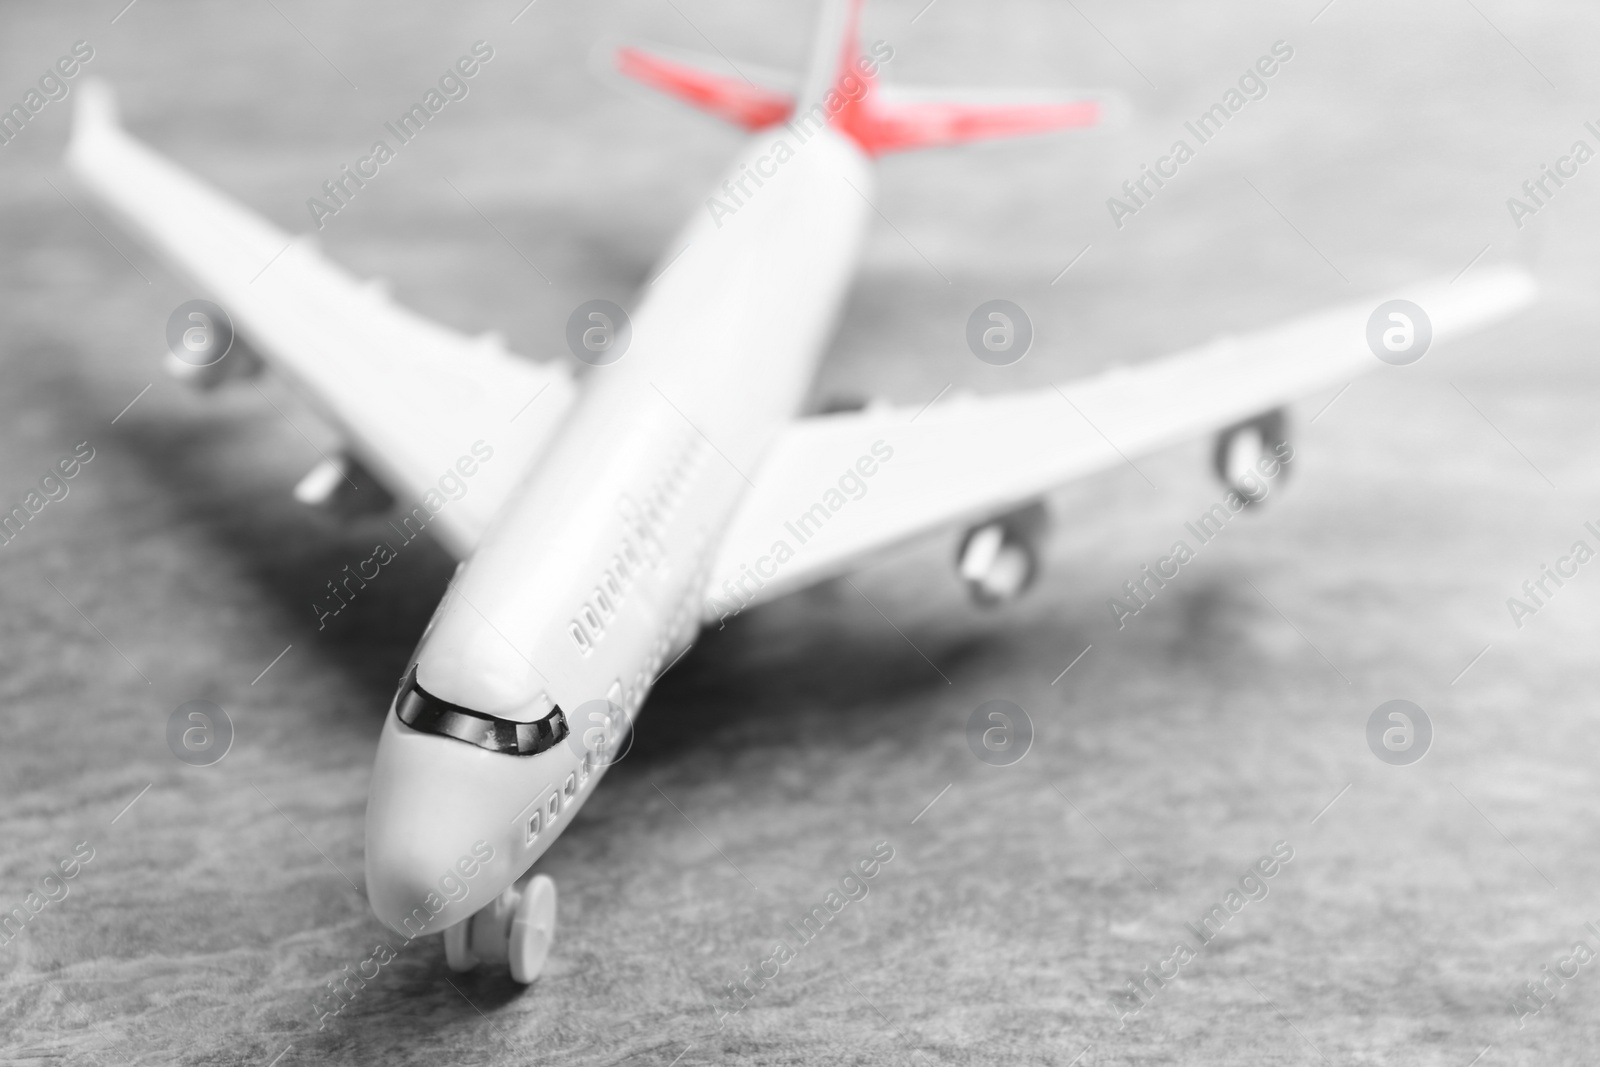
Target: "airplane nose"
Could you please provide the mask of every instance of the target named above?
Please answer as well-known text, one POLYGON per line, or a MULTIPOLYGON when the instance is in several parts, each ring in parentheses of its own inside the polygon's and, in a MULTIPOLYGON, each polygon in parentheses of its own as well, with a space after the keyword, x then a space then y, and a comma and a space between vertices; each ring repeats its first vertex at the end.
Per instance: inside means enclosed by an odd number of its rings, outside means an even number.
POLYGON ((379 920, 407 938, 441 931, 481 909, 513 882, 533 860, 512 821, 528 799, 531 764, 541 759, 494 753, 448 737, 415 731, 389 713, 378 746, 367 809, 365 866, 369 901, 379 920))

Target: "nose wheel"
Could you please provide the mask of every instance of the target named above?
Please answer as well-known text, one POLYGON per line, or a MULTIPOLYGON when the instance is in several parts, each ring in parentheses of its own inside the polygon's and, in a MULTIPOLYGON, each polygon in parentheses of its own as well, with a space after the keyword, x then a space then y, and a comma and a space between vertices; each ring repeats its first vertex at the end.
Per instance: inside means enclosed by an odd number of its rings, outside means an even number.
POLYGON ((544 967, 555 932, 557 893, 555 884, 549 876, 529 872, 478 912, 443 932, 448 967, 457 972, 471 971, 481 963, 508 963, 513 980, 525 984, 534 982, 544 967))

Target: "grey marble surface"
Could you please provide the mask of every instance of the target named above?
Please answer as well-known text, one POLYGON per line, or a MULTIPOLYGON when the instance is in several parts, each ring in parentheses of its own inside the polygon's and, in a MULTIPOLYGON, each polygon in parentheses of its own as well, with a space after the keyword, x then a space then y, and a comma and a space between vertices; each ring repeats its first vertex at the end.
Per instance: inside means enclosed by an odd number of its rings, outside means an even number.
MULTIPOLYGON (((375 738, 398 673, 452 566, 431 544, 410 549, 322 633, 309 604, 326 580, 369 548, 370 529, 325 525, 289 498, 324 431, 278 384, 199 397, 159 374, 162 327, 187 291, 104 220, 63 203, 66 105, 52 104, 0 156, 0 501, 9 506, 81 440, 96 450, 69 492, 0 552, 0 909, 16 905, 82 841, 94 857, 0 954, 0 1046, 8 1063, 1057 1063, 1230 1063, 1425 1063, 1577 1064, 1595 1047, 1600 985, 1587 967, 1520 1030, 1509 998, 1595 921, 1598 576, 1588 566, 1519 631, 1504 602, 1600 517, 1595 420, 1596 163, 1517 230, 1504 201, 1600 118, 1591 62, 1600 20, 1585 6, 1425 3, 1399 14, 1359 0, 1299 4, 936 3, 871 4, 865 30, 896 45, 891 78, 952 85, 1115 86, 1128 100, 1126 122, 1089 135, 887 160, 863 269, 817 389, 919 403, 949 384, 984 392, 1065 379, 1470 263, 1527 262, 1546 286, 1539 310, 1486 334, 1297 407, 1299 466, 1268 507, 1235 523, 1133 628, 1117 632, 1104 600, 1218 495, 1201 441, 1051 495, 1057 526, 1035 594, 996 614, 966 604, 941 535, 854 576, 747 614, 674 667, 646 708, 638 743, 544 863, 561 888, 560 935, 548 973, 526 991, 497 974, 449 975, 436 938, 405 948, 321 1031, 316 998, 387 936, 362 898, 362 815, 375 738), (1296 59, 1138 215, 1114 229, 1104 202, 1280 38, 1296 59), (1146 1010, 1120 1027, 1109 1000, 1280 839, 1295 859, 1146 1010), (881 840, 896 857, 740 1014, 718 1026, 722 992, 881 840), (959 340, 970 307, 997 294, 1023 303, 1039 327, 1034 354, 1010 369, 979 365, 959 340), (179 764, 163 743, 167 715, 190 698, 223 704, 239 730, 228 758, 206 770, 179 764), (1409 769, 1379 764, 1362 736, 1370 711, 1393 696, 1418 701, 1436 725, 1433 752, 1409 769), (963 741, 970 710, 998 697, 1027 708, 1038 735, 1025 761, 1001 770, 975 761, 963 741)), ((0 10, 0 99, 9 102, 75 40, 90 40, 136 134, 286 227, 306 227, 305 199, 477 38, 497 49, 473 88, 323 231, 323 247, 356 270, 391 277, 400 300, 464 329, 498 328, 531 357, 560 358, 560 324, 581 300, 630 295, 737 140, 727 129, 595 78, 590 57, 604 42, 634 35, 785 66, 803 55, 807 6, 617 3, 474 4, 457 11, 280 4, 115 3, 0 10), (551 281, 546 282, 452 193, 454 182, 551 281)))

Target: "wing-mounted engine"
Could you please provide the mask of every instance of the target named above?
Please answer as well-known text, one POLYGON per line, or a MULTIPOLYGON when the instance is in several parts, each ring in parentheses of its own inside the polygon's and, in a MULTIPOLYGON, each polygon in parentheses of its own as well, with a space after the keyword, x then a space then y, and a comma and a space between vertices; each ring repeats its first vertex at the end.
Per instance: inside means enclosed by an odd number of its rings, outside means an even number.
POLYGON ((1040 545, 1049 525, 1049 515, 1043 503, 1036 501, 1024 507, 971 527, 963 537, 956 558, 958 572, 976 603, 986 606, 996 606, 1014 599, 1032 585, 1040 566, 1040 545))
POLYGON ((1287 413, 1281 407, 1226 428, 1218 433, 1213 456, 1214 471, 1225 487, 1237 493, 1249 504, 1257 504, 1266 497, 1274 481, 1287 473, 1294 452, 1287 439, 1287 413))
MULTIPOLYGON (((220 356, 214 356, 203 347, 185 347, 182 356, 169 351, 163 362, 163 368, 170 377, 200 391, 210 391, 229 380, 254 378, 260 375, 264 366, 262 359, 240 338, 232 337, 231 342, 220 356)), ((197 326, 190 329, 189 334, 199 333, 204 328, 197 326)))
POLYGON ((319 463, 295 486, 294 496, 300 503, 341 519, 349 519, 388 511, 394 504, 394 498, 359 461, 345 453, 340 453, 319 463))

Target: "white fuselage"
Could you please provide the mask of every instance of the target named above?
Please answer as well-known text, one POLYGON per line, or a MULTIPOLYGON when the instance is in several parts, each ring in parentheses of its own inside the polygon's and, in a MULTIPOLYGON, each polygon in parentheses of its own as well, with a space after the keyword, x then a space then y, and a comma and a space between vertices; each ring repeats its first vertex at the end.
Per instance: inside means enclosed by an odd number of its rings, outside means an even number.
POLYGON ((402 934, 436 933, 476 912, 521 875, 561 832, 605 769, 586 760, 578 708, 605 699, 635 716, 656 677, 693 640, 701 622, 705 577, 720 537, 775 435, 803 404, 855 262, 872 191, 871 164, 854 144, 827 127, 806 137, 783 126, 755 137, 713 195, 731 210, 701 208, 672 245, 633 315, 631 343, 619 361, 596 369, 551 449, 535 463, 457 575, 417 648, 417 685, 438 699, 495 717, 530 723, 561 707, 575 737, 533 756, 508 755, 410 728, 389 714, 380 740, 367 815, 367 890, 377 916, 402 934))

